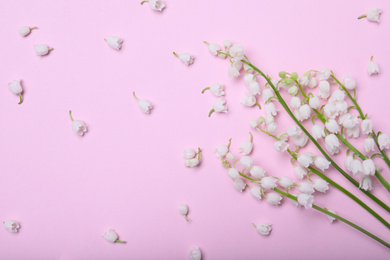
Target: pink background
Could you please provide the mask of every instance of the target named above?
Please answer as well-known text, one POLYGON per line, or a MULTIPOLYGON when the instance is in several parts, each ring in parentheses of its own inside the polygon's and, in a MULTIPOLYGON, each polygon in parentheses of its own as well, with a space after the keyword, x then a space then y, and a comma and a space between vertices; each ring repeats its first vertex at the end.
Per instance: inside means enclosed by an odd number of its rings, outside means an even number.
MULTIPOLYGON (((347 73, 356 78, 360 105, 371 117, 377 130, 390 132, 390 123, 387 116, 390 75, 389 1, 193 1, 165 0, 167 7, 161 14, 136 1, 123 0, 45 1, 3 0, 0 5, 1 42, 0 109, 2 124, 0 131, 0 220, 15 219, 21 222, 21 231, 15 235, 0 227, 0 259, 188 259, 187 250, 193 246, 199 246, 205 259, 302 259, 389 259, 389 250, 343 223, 330 224, 324 215, 312 210, 297 209, 286 200, 279 208, 253 199, 250 194, 237 192, 213 152, 215 147, 233 137, 232 150, 236 155, 240 143, 248 138, 248 119, 265 114, 256 108, 244 108, 239 102, 242 93, 246 91, 242 78, 230 79, 227 74, 229 62, 213 57, 202 42, 206 41, 221 43, 226 39, 242 43, 249 58, 267 73, 275 77, 280 70, 297 71, 300 75, 310 69, 330 68, 340 77, 347 73), (217 82, 226 84, 229 113, 206 117, 215 99, 210 93, 201 95, 202 88, 217 82), (185 169, 182 149, 202 147, 203 162, 198 168, 185 169), (380 6, 384 10, 380 25, 356 18, 370 8, 380 6), (68 110, 73 110, 73 117, 87 122, 89 132, 82 138, 72 132, 68 110), (149 99, 156 107, 149 116, 141 113, 131 95, 134 89, 140 98, 149 99), (24 103, 17 106, 18 98, 9 92, 7 84, 17 78, 23 79, 24 103), (172 51, 193 53, 196 57, 195 63, 188 68, 172 55, 172 51), (270 237, 263 237, 251 226, 252 222, 271 222, 273 229, 270 237), (124 38, 123 50, 114 51, 102 39, 113 35, 124 38), (110 227, 128 244, 111 244, 101 237, 110 227), (36 56, 32 46, 38 43, 51 45, 55 50, 45 57, 36 56), (376 76, 367 76, 366 67, 372 54, 382 73, 376 76), (18 36, 18 28, 24 25, 40 27, 25 38, 18 36), (181 202, 190 205, 189 223, 180 215, 177 208, 181 202)), ((316 194, 316 204, 330 208, 390 242, 390 233, 384 226, 332 187, 326 195, 316 194)), ((254 132, 255 147, 252 158, 272 175, 293 177, 293 170, 287 155, 274 152, 270 138, 254 132)), ((389 204, 389 194, 377 184, 373 193, 389 204)), ((355 190, 358 195, 389 221, 390 216, 355 190)), ((347 187, 352 188, 332 169, 327 174, 347 187)), ((291 121, 278 116, 280 130, 291 125, 291 121)), ((390 182, 390 169, 384 168, 382 173, 390 182)))

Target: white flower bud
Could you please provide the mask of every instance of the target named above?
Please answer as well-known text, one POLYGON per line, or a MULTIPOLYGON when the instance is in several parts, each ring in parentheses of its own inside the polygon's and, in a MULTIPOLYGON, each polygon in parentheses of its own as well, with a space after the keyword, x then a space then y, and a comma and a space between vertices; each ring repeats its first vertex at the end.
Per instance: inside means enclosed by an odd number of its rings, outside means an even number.
POLYGON ((278 109, 276 108, 275 104, 270 102, 270 103, 265 104, 264 108, 266 115, 269 115, 276 116, 277 114, 278 109))
POLYGON ((243 156, 240 160, 241 165, 245 168, 250 168, 252 166, 253 162, 254 162, 252 158, 248 156, 243 156))
POLYGON ((232 153, 227 153, 226 155, 226 159, 230 161, 232 161, 236 158, 235 157, 232 153))
POLYGON ((292 125, 294 126, 289 127, 287 131, 287 135, 290 137, 294 137, 299 136, 302 134, 302 130, 296 125, 292 125))
POLYGON ((293 141, 294 145, 298 146, 299 147, 304 147, 307 143, 309 139, 307 135, 302 133, 302 134, 293 137, 293 141))
POLYGON ((238 149, 239 152, 244 154, 245 155, 249 155, 251 153, 253 146, 253 144, 249 141, 245 141, 241 143, 238 149))
POLYGON ((267 194, 266 199, 267 197, 267 202, 271 204, 272 205, 279 205, 281 203, 282 197, 281 195, 275 192, 271 192, 267 194))
POLYGON ((294 182, 291 178, 283 176, 279 178, 279 185, 282 187, 286 188, 294 183, 294 182))
POLYGON ((226 104, 226 99, 224 98, 218 98, 213 105, 213 108, 215 112, 222 113, 226 113, 228 112, 228 108, 226 104))
POLYGON ((311 113, 311 107, 307 104, 305 104, 300 107, 299 108, 299 112, 301 116, 303 119, 304 120, 308 119, 310 117, 311 113))
POLYGON ((243 93, 242 97, 240 102, 245 106, 251 107, 255 105, 257 101, 255 96, 249 93, 243 93))
POLYGON ((380 13, 383 11, 380 8, 376 7, 374 8, 372 8, 368 10, 366 16, 367 14, 367 20, 372 21, 370 22, 375 22, 379 23, 379 19, 380 13))
POLYGON ((257 200, 261 200, 262 199, 261 194, 261 187, 256 185, 253 185, 250 190, 251 193, 253 197, 257 199, 257 200))
POLYGON ((291 86, 288 90, 288 92, 289 94, 294 96, 295 95, 298 93, 298 87, 296 86, 291 86))
MULTIPOLYGON (((336 220, 337 219, 329 215, 326 215, 326 216, 330 222, 330 223, 334 223, 332 222, 336 220)), ((329 211, 331 213, 336 214, 336 212, 332 210, 328 209, 326 210, 329 211)))
POLYGON ((291 98, 290 102, 291 106, 295 108, 299 108, 301 105, 301 101, 299 97, 294 96, 294 97, 291 98))
POLYGON ((251 176, 257 179, 260 179, 266 176, 266 172, 262 167, 258 166, 253 166, 250 171, 251 176))
POLYGON ((323 128, 321 126, 317 125, 313 125, 311 129, 311 133, 314 139, 317 140, 320 138, 321 138, 325 137, 325 133, 323 128))
POLYGON ((12 220, 8 220, 4 222, 3 223, 3 224, 6 230, 10 232, 16 233, 20 227, 19 223, 16 221, 12 220))
POLYGON ((257 125, 257 120, 255 119, 251 119, 249 122, 250 127, 254 129, 257 128, 258 124, 257 125))
POLYGON ((234 188, 238 191, 241 192, 245 189, 246 185, 241 178, 238 178, 234 180, 233 183, 234 188))
POLYGON ((191 159, 195 157, 196 152, 192 149, 185 149, 183 152, 183 157, 186 159, 191 159))
POLYGON ((188 251, 189 257, 190 260, 201 260, 201 252, 199 248, 200 247, 195 247, 193 248, 192 248, 188 251))
POLYGON ((331 155, 339 153, 340 149, 340 143, 338 139, 334 134, 331 134, 325 137, 325 146, 327 150, 331 155))
POLYGON ((367 67, 367 71, 369 75, 373 75, 381 73, 380 72, 378 64, 372 60, 373 57, 371 57, 371 60, 368 65, 367 67))
POLYGON ((302 182, 297 185, 299 185, 298 188, 301 193, 311 194, 315 192, 314 189, 314 187, 312 183, 306 182, 302 182))
POLYGON ((312 204, 314 201, 314 197, 312 195, 306 194, 299 194, 297 198, 299 205, 301 205, 305 207, 305 209, 312 208, 312 204))
POLYGON ((329 168, 329 166, 331 163, 326 159, 322 157, 318 156, 314 161, 314 165, 319 169, 322 171, 324 171, 324 170, 329 168))
POLYGON ((226 145, 221 145, 217 147, 214 151, 217 157, 218 159, 219 157, 219 159, 223 157, 228 153, 229 149, 226 145))
POLYGON ((115 231, 114 231, 110 229, 110 230, 106 232, 103 236, 104 238, 110 242, 114 243, 118 240, 118 236, 115 231))
POLYGON ((368 138, 364 140, 364 150, 367 154, 368 153, 372 151, 375 151, 375 142, 373 138, 368 138))
POLYGON ((321 81, 328 80, 331 74, 331 71, 329 69, 325 68, 322 69, 318 71, 318 76, 321 81))
POLYGON ((309 100, 309 106, 314 109, 318 109, 320 106, 320 101, 319 97, 315 96, 313 98, 312 96, 309 100))
POLYGON ((356 82, 354 78, 353 79, 350 75, 347 75, 343 76, 342 82, 345 87, 350 90, 351 90, 355 89, 356 85, 356 82))
POLYGON ((320 192, 326 193, 325 192, 329 189, 329 182, 328 184, 325 180, 317 178, 318 179, 313 180, 314 183, 313 184, 314 189, 320 192))
POLYGON ((316 78, 315 77, 311 77, 309 81, 308 87, 311 88, 315 88, 318 84, 318 82, 316 78))
POLYGON ((261 186, 265 189, 272 189, 277 187, 277 179, 271 176, 269 177, 263 177, 261 180, 261 186))
POLYGON ((188 206, 184 204, 180 204, 178 208, 180 213, 180 214, 184 215, 184 216, 188 214, 188 206))
POLYGON ((209 45, 208 43, 208 48, 211 54, 216 56, 221 49, 219 45, 214 43, 210 43, 209 45))
POLYGON ((230 177, 234 180, 238 178, 240 175, 237 169, 233 168, 229 168, 227 171, 227 172, 229 176, 230 177))
POLYGON ((124 40, 120 38, 115 36, 111 36, 106 39, 105 40, 110 47, 116 50, 120 50, 122 46, 123 41, 124 40))
POLYGON ((329 120, 329 121, 325 123, 325 126, 329 132, 334 133, 336 133, 340 131, 341 129, 339 125, 337 124, 336 120, 332 119, 329 120))
POLYGON ((50 49, 52 49, 48 47, 50 46, 48 46, 44 44, 38 44, 34 45, 34 47, 35 51, 38 56, 42 56, 48 54, 50 49))
POLYGON ((256 225, 257 232, 262 235, 269 235, 269 234, 272 229, 270 224, 262 223, 258 225, 256 225))

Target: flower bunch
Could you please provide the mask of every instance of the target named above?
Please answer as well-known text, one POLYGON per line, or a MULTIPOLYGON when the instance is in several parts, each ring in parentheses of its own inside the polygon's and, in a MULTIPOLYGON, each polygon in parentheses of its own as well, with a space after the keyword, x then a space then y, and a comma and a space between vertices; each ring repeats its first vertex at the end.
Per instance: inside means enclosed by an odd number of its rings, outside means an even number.
POLYGON ((192 149, 186 149, 183 151, 183 155, 184 159, 186 159, 184 164, 185 164, 186 167, 193 167, 198 166, 201 160, 201 150, 202 149, 198 148, 198 152, 194 152, 196 151, 192 149))
POLYGON ((215 83, 210 86, 205 88, 202 90, 202 94, 204 94, 206 90, 210 90, 211 93, 218 98, 213 105, 213 109, 211 109, 208 115, 210 117, 212 113, 216 112, 219 113, 227 113, 228 111, 228 107, 226 104, 226 100, 223 96, 225 95, 225 88, 223 84, 221 84, 215 83))
POLYGON ((373 128, 373 123, 366 113, 364 114, 356 99, 356 80, 349 75, 344 75, 340 81, 332 70, 325 68, 318 70, 309 70, 299 77, 298 73, 281 71, 278 80, 267 75, 249 61, 241 45, 237 43, 223 53, 230 58, 229 76, 238 77, 241 73, 242 67, 246 67, 244 79, 246 86, 249 78, 254 79, 258 76, 263 77, 266 81, 262 95, 265 115, 249 121, 249 126, 275 139, 274 145, 275 151, 288 153, 294 166, 294 174, 298 180, 303 180, 306 176, 308 180, 295 184, 290 177, 275 177, 255 176, 251 174, 252 160, 244 157, 239 160, 247 162, 242 171, 236 170, 235 163, 231 164, 227 156, 228 151, 224 150, 226 156, 221 153, 216 153, 228 171, 228 175, 233 179, 234 187, 241 192, 247 186, 243 178, 258 184, 251 193, 258 199, 265 196, 268 202, 275 205, 279 204, 283 196, 287 196, 306 208, 314 207, 314 191, 325 192, 332 186, 344 193, 372 215, 389 229, 390 224, 382 217, 357 197, 323 173, 331 166, 376 203, 390 213, 390 207, 384 203, 370 192, 373 188, 372 178, 377 178, 382 185, 390 192, 390 185, 379 172, 379 168, 373 159, 380 156, 390 168, 390 162, 384 150, 390 148, 389 135, 380 132, 376 133, 373 128), (280 105, 295 123, 285 131, 276 134, 277 126, 275 118, 278 114, 280 105), (344 145, 347 149, 345 160, 345 170, 330 157, 339 154, 344 145), (361 135, 366 136, 363 146, 363 152, 351 143, 351 139, 356 139, 361 135), (300 152, 301 148, 306 146, 309 140, 314 144, 320 154, 313 152, 300 152), (291 195, 288 190, 293 187, 297 187, 301 194, 291 195), (287 97, 283 97, 281 93, 284 89, 287 93, 287 97), (320 178, 311 179, 310 174, 316 175, 320 178), (271 191, 265 194, 264 190, 282 191, 276 193, 271 191), (278 185, 286 189, 286 191, 279 190, 278 185), (289 98, 290 102, 285 101, 289 98))

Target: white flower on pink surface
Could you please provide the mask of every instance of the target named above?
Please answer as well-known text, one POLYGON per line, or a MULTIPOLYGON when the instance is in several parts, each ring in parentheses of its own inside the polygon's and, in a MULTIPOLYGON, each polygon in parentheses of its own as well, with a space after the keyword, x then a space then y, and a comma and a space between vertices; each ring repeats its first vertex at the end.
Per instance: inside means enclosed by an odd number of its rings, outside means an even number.
POLYGON ((380 147, 380 150, 387 149, 389 149, 390 147, 390 138, 387 134, 383 133, 381 133, 378 138, 378 142, 380 147))
POLYGON ((284 141, 277 141, 275 142, 274 143, 274 149, 279 152, 283 152, 287 151, 288 147, 289 147, 289 143, 288 143, 284 141))
POLYGON ((233 180, 237 179, 240 175, 238 170, 234 168, 229 168, 227 172, 229 177, 231 177, 233 180))
POLYGON ((318 77, 320 81, 328 80, 332 73, 329 69, 325 68, 324 68, 318 71, 318 77))
POLYGON ((260 95, 261 93, 261 89, 259 83, 256 81, 254 81, 250 83, 248 87, 249 92, 253 95, 260 95))
POLYGON ((364 119, 361 124, 361 129, 363 134, 367 135, 372 132, 373 126, 373 124, 371 120, 369 119, 364 119))
POLYGON ((339 139, 333 134, 331 134, 325 137, 325 146, 327 150, 331 155, 339 153, 340 149, 340 144, 339 139))
POLYGON ((318 179, 320 178, 313 180, 313 185, 314 189, 320 192, 321 192, 325 193, 329 188, 329 183, 322 179, 318 179))
POLYGON ((256 185, 253 185, 250 189, 250 191, 252 195, 255 199, 260 200, 262 199, 261 194, 261 187, 256 185))
POLYGON ((188 53, 176 54, 178 53, 173 52, 173 54, 181 60, 185 65, 189 66, 193 64, 194 62, 195 57, 192 55, 188 53))
POLYGON ((221 47, 217 44, 213 43, 209 43, 205 41, 203 42, 206 43, 208 45, 208 49, 211 54, 215 56, 219 54, 219 52, 221 49, 221 47))
POLYGON ((313 154, 307 152, 305 153, 299 154, 297 158, 297 160, 300 164, 301 166, 306 168, 310 166, 314 161, 313 158, 313 154))
POLYGON ((363 173, 366 175, 375 175, 376 168, 375 165, 374 161, 371 159, 367 159, 365 160, 364 160, 362 164, 363 168, 363 173))
POLYGON ((49 52, 50 51, 54 49, 45 44, 35 44, 34 47, 35 51, 38 56, 43 56, 48 54, 49 52))
POLYGON ((133 96, 136 101, 137 102, 139 107, 142 112, 146 114, 150 114, 152 109, 153 109, 153 105, 147 100, 139 100, 135 94, 134 90, 133 92, 133 96))
POLYGON ((352 160, 349 165, 350 171, 354 174, 352 175, 360 174, 364 174, 363 166, 361 161, 358 159, 352 159, 352 160))
POLYGON ((326 129, 330 132, 332 133, 336 133, 340 131, 341 129, 339 125, 338 124, 335 119, 332 119, 328 120, 325 124, 326 129))
POLYGON ((312 204, 314 201, 314 196, 308 194, 302 193, 304 194, 299 194, 297 198, 299 205, 304 206, 306 209, 311 208, 312 208, 312 204))
POLYGON ((194 158, 196 154, 195 150, 191 149, 185 149, 183 152, 183 157, 186 159, 190 159, 194 158))
POLYGON ((185 204, 180 204, 178 208, 181 215, 182 214, 184 216, 187 222, 189 221, 187 217, 188 211, 188 206, 185 204))
POLYGON ((86 131, 87 133, 87 128, 86 124, 82 121, 78 120, 73 120, 73 118, 71 114, 73 112, 69 111, 70 118, 72 122, 72 129, 74 132, 75 133, 81 136, 83 136, 86 131))
POLYGON ((18 230, 20 227, 19 223, 17 221, 11 220, 6 220, 3 224, 6 230, 10 232, 14 233, 18 232, 18 230))
POLYGON ((201 260, 201 252, 199 248, 200 247, 195 247, 193 248, 192 248, 188 251, 189 259, 192 260, 201 260))
POLYGON ((120 50, 122 46, 123 41, 124 40, 120 38, 115 36, 111 36, 109 37, 105 39, 104 39, 110 47, 116 50, 120 50))
POLYGON ((263 103, 266 103, 271 97, 275 96, 273 91, 269 88, 266 88, 263 90, 262 97, 261 96, 263 103))
POLYGON ((314 139, 317 140, 321 138, 325 137, 325 133, 323 128, 321 126, 317 125, 313 125, 311 129, 311 133, 314 139))
POLYGON ((245 154, 243 155, 248 155, 252 152, 253 146, 252 142, 248 140, 249 141, 245 141, 241 143, 238 149, 239 152, 245 154))
POLYGON ((318 84, 317 78, 313 77, 311 77, 309 81, 308 86, 310 88, 315 88, 318 84))
POLYGON ((145 0, 140 3, 141 5, 147 2, 148 2, 151 9, 158 11, 162 11, 163 8, 165 8, 165 3, 161 0, 145 0))
POLYGON ((115 242, 122 243, 127 243, 124 241, 118 240, 118 236, 116 232, 111 229, 110 230, 106 232, 103 236, 104 238, 110 242, 115 243, 115 242))
MULTIPOLYGON (((337 219, 329 215, 326 215, 326 216, 330 222, 330 223, 334 223, 332 222, 336 220, 337 219)), ((332 210, 328 209, 326 210, 331 213, 336 214, 336 212, 332 210)))
POLYGON ((320 101, 319 97, 315 96, 313 98, 312 96, 309 100, 309 105, 311 108, 316 109, 320 107, 320 101))
POLYGON ((272 189, 277 187, 277 179, 272 176, 268 177, 263 177, 261 180, 261 186, 265 189, 272 189))
POLYGON ((233 183, 234 188, 238 191, 241 192, 245 189, 246 185, 242 179, 240 178, 238 178, 234 180, 233 183))
POLYGON ((238 61, 242 61, 240 60, 244 59, 244 51, 242 45, 240 43, 236 43, 229 49, 229 53, 231 57, 231 60, 235 62, 238 61))
POLYGON ((292 97, 290 101, 290 105, 294 108, 299 108, 301 105, 301 99, 299 97, 293 96, 295 97, 292 97))
POLYGON ((299 107, 299 112, 301 116, 303 119, 304 120, 308 119, 310 117, 311 113, 311 107, 307 104, 305 104, 299 107))
POLYGON ((356 82, 354 78, 353 79, 350 75, 347 75, 343 76, 342 82, 345 87, 350 90, 351 90, 355 89, 356 85, 356 82))
POLYGON ((282 197, 281 195, 275 192, 271 192, 266 195, 267 202, 271 204, 272 205, 279 205, 281 203, 282 197))
POLYGON ((365 190, 365 191, 369 191, 373 190, 372 184, 372 180, 370 176, 366 175, 365 175, 361 177, 359 185, 359 188, 365 190))
POLYGON ((199 166, 200 160, 198 158, 192 158, 194 159, 185 160, 185 163, 184 163, 186 167, 191 167, 189 168, 196 167, 198 164, 199 166))
POLYGON ((30 35, 31 30, 39 28, 35 26, 33 27, 23 26, 21 27, 20 27, 18 32, 19 32, 20 35, 24 37, 28 35, 29 33, 30 35))
POLYGON ((262 167, 258 166, 252 166, 251 170, 250 168, 250 173, 252 177, 259 179, 260 179, 266 176, 266 172, 262 167))
POLYGON ((21 94, 23 91, 21 84, 21 80, 19 79, 20 80, 15 80, 8 84, 8 87, 10 91, 14 94, 19 96, 20 100, 21 101, 17 104, 21 104, 23 102, 23 98, 21 94))
POLYGON ((240 161, 241 165, 245 168, 250 168, 254 162, 252 158, 248 156, 244 156, 242 157, 241 157, 240 161))
POLYGON ((269 235, 272 229, 270 224, 264 223, 262 223, 257 225, 253 224, 251 224, 255 227, 256 227, 258 233, 262 235, 266 235, 265 236, 269 235))
POLYGON ((375 151, 375 142, 373 138, 368 138, 364 140, 364 150, 367 154, 368 153, 372 151, 375 151))
POLYGON ((234 61, 228 71, 228 75, 231 77, 238 77, 240 74, 240 70, 242 69, 242 65, 243 66, 241 61, 235 61, 235 63, 234 61))
POLYGON ((216 100, 213 105, 213 109, 210 111, 208 116, 210 117, 213 112, 222 113, 227 113, 228 111, 228 106, 226 104, 226 99, 222 97, 216 100))
POLYGON ((294 169, 294 173, 297 178, 301 180, 307 175, 307 170, 303 167, 299 165, 297 166, 295 166, 294 169))
POLYGON ((315 192, 313 184, 308 182, 302 182, 298 184, 298 188, 301 193, 311 194, 315 192))
POLYGON ((283 176, 279 178, 279 185, 282 187, 286 188, 294 183, 294 182, 291 178, 284 176, 283 176))
POLYGON ((265 105, 264 107, 266 115, 269 115, 276 116, 277 114, 278 109, 276 107, 274 103, 270 102, 266 104, 265 105))
POLYGON ((307 143, 309 139, 307 135, 303 133, 301 134, 293 137, 293 141, 294 145, 296 145, 298 147, 304 147, 307 143))
POLYGON ((221 145, 217 147, 214 151, 217 157, 217 158, 221 159, 222 158, 227 154, 229 150, 228 146, 224 145, 221 145))
POLYGON ((369 75, 379 74, 380 72, 379 67, 377 63, 373 61, 373 57, 372 55, 369 63, 367 67, 367 71, 369 75))
POLYGON ((368 10, 367 13, 360 16, 357 18, 360 19, 366 17, 368 21, 375 22, 379 23, 379 17, 382 11, 380 8, 376 7, 368 10))
POLYGON ((322 157, 319 156, 315 158, 314 163, 315 166, 322 171, 323 171, 329 168, 329 167, 331 163, 326 159, 322 157))
POLYGON ((251 107, 255 105, 257 102, 256 97, 250 93, 243 93, 242 97, 240 102, 245 106, 251 107))

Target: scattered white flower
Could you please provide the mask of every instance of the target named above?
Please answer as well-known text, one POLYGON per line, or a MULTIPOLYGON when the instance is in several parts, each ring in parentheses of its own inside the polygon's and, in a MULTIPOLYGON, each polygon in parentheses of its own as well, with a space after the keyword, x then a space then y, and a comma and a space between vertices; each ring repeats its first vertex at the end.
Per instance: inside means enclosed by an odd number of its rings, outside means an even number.
POLYGON ((292 86, 288 88, 288 93, 293 96, 295 96, 298 92, 298 87, 296 86, 292 86))
POLYGON ((243 156, 240 160, 241 165, 245 168, 250 168, 254 162, 252 158, 248 156, 243 156))
POLYGON ((38 44, 34 45, 34 47, 35 51, 38 56, 43 56, 49 53, 49 51, 53 50, 54 49, 50 47, 45 44, 38 44))
POLYGON ((295 137, 299 136, 303 134, 302 130, 296 125, 294 125, 290 127, 287 130, 287 135, 290 137, 295 137))
POLYGON ((37 27, 33 27, 23 26, 19 28, 19 34, 24 37, 24 36, 28 36, 26 35, 30 34, 31 30, 39 28, 37 27))
POLYGON ((299 107, 299 112, 301 116, 303 119, 304 120, 308 119, 310 117, 311 113, 311 107, 307 104, 305 104, 299 107))
POLYGON ((203 89, 202 93, 204 93, 205 90, 210 89, 211 93, 215 96, 219 97, 225 95, 224 89, 224 85, 223 84, 219 84, 218 83, 211 85, 211 86, 204 89, 203 89))
POLYGON ((245 189, 246 185, 242 179, 240 178, 238 178, 234 180, 233 183, 234 188, 238 191, 240 192, 244 191, 242 190, 245 189))
POLYGON ((380 150, 387 149, 389 149, 390 147, 390 138, 387 134, 383 133, 381 133, 378 138, 378 142, 380 147, 380 150))
POLYGON ((200 161, 198 158, 195 158, 191 159, 185 160, 185 166, 187 167, 191 167, 191 168, 196 166, 199 165, 200 161))
POLYGON ((226 155, 226 159, 230 161, 232 161, 236 158, 235 157, 232 153, 227 153, 226 155))
POLYGON ((323 171, 329 168, 329 166, 331 163, 326 159, 322 157, 319 156, 315 158, 314 163, 315 166, 322 171, 323 171))
POLYGON ((221 47, 217 44, 213 43, 209 43, 205 41, 203 42, 206 43, 208 46, 208 48, 211 54, 215 56, 219 54, 219 52, 221 49, 221 47))
POLYGON ((322 179, 321 179, 318 178, 313 180, 313 185, 314 189, 320 192, 321 192, 325 193, 329 188, 329 183, 322 179))
POLYGON ((87 128, 86 124, 82 121, 78 120, 73 120, 73 118, 71 114, 73 112, 69 111, 70 118, 72 122, 72 130, 77 134, 81 136, 83 136, 86 131, 87 133, 87 128))
POLYGON ((266 104, 265 105, 264 107, 266 115, 269 115, 276 116, 277 114, 278 109, 276 107, 274 103, 270 102, 266 104))
POLYGON ((354 159, 352 155, 349 155, 345 158, 344 163, 344 164, 347 169, 347 170, 351 171, 351 164, 354 159))
POLYGON ((253 185, 250 190, 250 191, 252 195, 255 199, 260 200, 262 199, 261 194, 261 187, 256 185, 253 185))
POLYGON ((340 131, 341 129, 336 120, 335 119, 331 119, 329 120, 325 123, 325 125, 326 129, 330 132, 332 133, 336 133, 340 131))
POLYGON ((188 206, 185 204, 180 204, 178 208, 181 215, 182 214, 184 216, 187 222, 189 221, 187 217, 188 211, 188 206))
POLYGON ((103 236, 105 239, 113 243, 117 242, 120 243, 127 243, 124 241, 118 240, 118 236, 116 232, 111 229, 110 230, 106 232, 103 236))
POLYGON ((267 131, 270 133, 274 133, 277 129, 278 126, 276 122, 273 122, 267 125, 267 131))
POLYGON ((151 9, 158 11, 162 11, 163 8, 165 8, 165 3, 161 0, 145 0, 140 3, 141 5, 147 2, 148 2, 151 9))
POLYGON ((228 112, 228 108, 226 104, 226 99, 222 97, 220 98, 218 98, 213 105, 213 109, 210 111, 208 116, 210 117, 213 112, 223 113, 227 113, 228 112))
POLYGON ((173 52, 173 54, 181 60, 184 64, 188 66, 193 64, 194 62, 195 57, 192 55, 188 53, 176 54, 178 53, 173 52))
POLYGON ((153 105, 147 100, 139 100, 135 94, 135 91, 133 91, 133 96, 136 101, 137 102, 139 107, 142 112, 146 114, 150 114, 152 109, 153 109, 153 105))
POLYGON ((190 260, 201 260, 201 252, 199 248, 200 247, 195 247, 193 248, 192 248, 188 251, 189 257, 190 260))
POLYGON ((304 75, 299 78, 299 83, 303 86, 307 86, 309 84, 309 80, 308 76, 304 75))
POLYGON ((306 209, 311 208, 312 208, 312 204, 314 201, 314 197, 311 195, 303 193, 304 194, 299 194, 297 198, 299 205, 301 205, 305 207, 306 209))
POLYGON ((321 82, 320 80, 319 86, 319 90, 325 93, 329 93, 330 91, 330 85, 328 81, 324 80, 322 80, 321 82))
POLYGON ((270 224, 264 223, 262 223, 257 225, 253 224, 252 224, 255 228, 256 226, 257 231, 259 234, 267 236, 271 231, 272 229, 270 224))
POLYGON ((21 84, 21 80, 15 80, 7 85, 10 91, 14 94, 19 96, 20 100, 21 101, 17 104, 21 104, 23 102, 23 98, 21 94, 23 91, 21 84))
POLYGON ((262 167, 258 166, 253 166, 250 170, 250 172, 251 176, 257 179, 260 179, 266 176, 266 172, 262 167))
POLYGON ((373 190, 371 177, 367 175, 365 175, 361 177, 359 185, 359 188, 365 190, 365 191, 369 191, 373 190))
POLYGON ((267 202, 271 204, 272 205, 279 205, 281 203, 282 197, 281 195, 275 192, 271 192, 266 195, 267 202))
POLYGON ((224 40, 223 43, 224 48, 226 49, 230 48, 232 44, 230 40, 224 40))
POLYGON ((251 119, 249 122, 250 127, 254 129, 257 128, 258 124, 256 119, 251 119))
POLYGON ((18 232, 18 230, 20 227, 19 223, 16 221, 12 220, 8 220, 4 222, 3 223, 3 224, 7 231, 15 233, 16 232, 18 232))
POLYGON ((122 46, 123 41, 124 40, 120 38, 115 36, 111 36, 109 37, 104 39, 110 47, 116 50, 120 50, 122 46))
POLYGON ((243 66, 241 61, 235 61, 235 63, 234 61, 228 71, 229 78, 230 77, 238 77, 240 74, 240 70, 242 69, 242 65, 243 66))
POLYGON ((373 61, 373 56, 371 56, 370 61, 367 67, 368 74, 370 75, 379 74, 380 72, 379 67, 376 62, 373 61))
POLYGON ((339 139, 333 134, 331 134, 325 137, 325 146, 327 150, 331 155, 339 153, 340 149, 340 144, 339 139))
POLYGON ((231 60, 235 62, 238 61, 242 61, 240 60, 244 59, 244 51, 242 45, 240 43, 236 43, 229 49, 229 53, 231 57, 231 60))
POLYGON ((298 188, 301 193, 311 194, 315 192, 313 184, 308 182, 302 182, 298 184, 298 188))
POLYGON ((186 159, 190 159, 194 158, 196 154, 195 150, 191 149, 185 149, 183 152, 183 157, 186 159))
POLYGON ((380 8, 376 7, 368 10, 367 13, 360 16, 357 18, 360 19, 366 17, 368 21, 375 22, 379 23, 379 19, 380 13, 383 11, 380 8))
POLYGON ((266 103, 271 97, 275 96, 273 91, 269 88, 265 88, 263 91, 262 95, 262 99, 263 103, 266 103))

